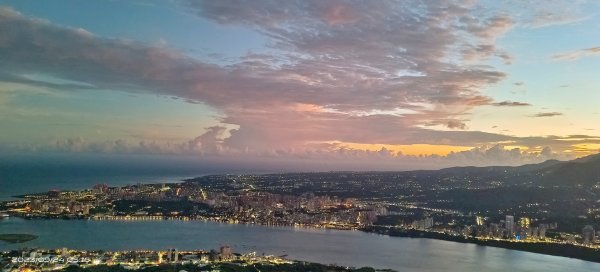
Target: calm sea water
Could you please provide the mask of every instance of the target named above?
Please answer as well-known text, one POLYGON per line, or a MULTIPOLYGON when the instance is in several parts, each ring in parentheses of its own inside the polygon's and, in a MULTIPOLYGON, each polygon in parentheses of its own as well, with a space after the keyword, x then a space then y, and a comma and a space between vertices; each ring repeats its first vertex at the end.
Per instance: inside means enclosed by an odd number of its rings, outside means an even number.
POLYGON ((269 172, 252 169, 236 168, 225 163, 212 165, 187 158, 162 156, 158 157, 149 157, 141 155, 113 156, 99 154, 87 155, 38 155, 28 154, 16 156, 3 156, 0 150, 0 201, 9 199, 13 196, 29 193, 44 192, 52 189, 71 190, 89 188, 98 183, 104 183, 114 186, 141 183, 178 182, 185 178, 197 177, 208 174, 262 173, 269 172))
POLYGON ((99 158, 93 157, 86 160, 67 156, 33 157, 28 156, 8 159, 0 156, 0 201, 10 199, 14 196, 28 193, 45 192, 52 189, 69 190, 76 190, 90 188, 97 183, 104 183, 115 186, 140 183, 178 182, 185 178, 201 176, 208 173, 221 173, 221 171, 198 165, 177 164, 177 167, 167 165, 156 162, 137 161, 128 157, 108 158, 99 158))
POLYGON ((150 176, 144 175, 123 175, 91 176, 84 175, 72 177, 59 176, 61 177, 31 175, 15 177, 0 177, 0 201, 15 199, 14 196, 32 193, 46 192, 53 189, 66 190, 78 190, 90 188, 97 184, 104 183, 114 186, 122 186, 130 184, 145 183, 170 183, 179 182, 185 179, 193 177, 202 176, 202 174, 188 175, 170 175, 160 176, 154 175, 150 176))
POLYGON ((65 220, 25 220, 18 218, 0 220, 0 233, 29 233, 39 235, 38 239, 23 244, 15 245, 0 242, 0 249, 11 249, 21 247, 92 249, 164 249, 172 247, 180 249, 206 249, 217 248, 221 245, 230 245, 238 252, 253 252, 280 255, 288 254, 289 258, 324 263, 333 263, 350 266, 370 266, 380 268, 390 268, 402 271, 600 271, 600 264, 572 259, 504 249, 428 239, 398 238, 360 232, 284 227, 272 227, 225 224, 195 221, 109 221, 65 220))

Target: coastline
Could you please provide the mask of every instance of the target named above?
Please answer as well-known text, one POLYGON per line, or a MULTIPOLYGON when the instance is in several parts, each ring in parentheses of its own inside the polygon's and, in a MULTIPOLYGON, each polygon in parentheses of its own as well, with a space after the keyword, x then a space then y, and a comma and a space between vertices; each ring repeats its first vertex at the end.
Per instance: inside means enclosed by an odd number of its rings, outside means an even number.
POLYGON ((168 217, 160 216, 109 216, 82 218, 72 218, 38 217, 28 218, 16 216, 28 220, 69 220, 118 221, 193 221, 210 222, 237 225, 252 225, 268 227, 286 227, 312 229, 327 229, 343 231, 358 231, 394 237, 405 238, 430 239, 454 242, 475 244, 481 246, 486 246, 521 251, 546 255, 571 258, 596 263, 600 263, 600 250, 576 245, 546 242, 537 242, 535 243, 488 239, 487 240, 471 237, 458 236, 437 232, 424 231, 409 229, 401 229, 389 227, 378 226, 374 226, 352 229, 321 226, 277 224, 272 224, 253 222, 232 222, 228 220, 207 218, 168 217))
POLYGON ((352 231, 357 231, 362 230, 358 227, 352 227, 328 224, 324 225, 292 224, 272 223, 250 222, 244 222, 221 218, 197 216, 198 217, 182 216, 166 216, 162 215, 158 216, 138 215, 112 215, 90 216, 74 216, 58 215, 54 216, 44 215, 25 215, 17 213, 12 213, 11 216, 27 220, 81 220, 104 221, 195 221, 242 225, 251 225, 271 227, 288 227, 314 229, 326 229, 352 231))
POLYGON ((257 271, 276 271, 280 272, 313 271, 360 272, 391 272, 396 271, 391 269, 377 269, 369 267, 348 267, 332 264, 328 264, 286 259, 285 256, 259 255, 253 252, 245 253, 232 252, 230 247, 224 245, 219 249, 203 250, 199 249, 179 251, 175 249, 161 250, 127 250, 117 251, 95 250, 76 250, 65 248, 55 249, 25 248, 8 252, 0 251, 0 265, 3 271, 123 271, 257 271), (256 270, 247 270, 246 267, 254 268, 256 270))
POLYGON ((361 231, 394 237, 440 240, 461 243, 466 243, 475 244, 481 246, 487 246, 547 255, 570 258, 597 263, 600 263, 600 249, 596 249, 569 244, 552 243, 548 242, 543 243, 539 242, 535 243, 500 240, 495 240, 491 239, 485 240, 471 237, 455 236, 443 233, 423 231, 408 229, 399 229, 387 227, 374 226, 370 227, 362 228, 361 231))
POLYGON ((164 251, 172 247, 184 251, 206 248, 218 248, 223 245, 228 245, 239 252, 255 252, 260 255, 285 256, 289 259, 357 267, 367 266, 380 269, 389 268, 399 271, 416 272, 428 269, 432 271, 485 271, 502 272, 509 268, 513 271, 529 271, 533 266, 540 271, 557 272, 570 271, 574 272, 595 271, 600 269, 600 264, 581 260, 491 247, 486 248, 462 243, 455 243, 433 239, 398 239, 387 236, 359 231, 343 231, 320 229, 281 227, 269 227, 211 222, 166 220, 158 221, 128 221, 54 220, 37 220, 29 221, 19 218, 13 218, 13 222, 8 224, 4 232, 16 233, 20 230, 26 230, 31 233, 40 235, 40 239, 18 246, 0 242, 0 249, 7 251, 22 247, 47 249, 62 248, 86 251, 91 250, 119 251, 146 250, 164 251))

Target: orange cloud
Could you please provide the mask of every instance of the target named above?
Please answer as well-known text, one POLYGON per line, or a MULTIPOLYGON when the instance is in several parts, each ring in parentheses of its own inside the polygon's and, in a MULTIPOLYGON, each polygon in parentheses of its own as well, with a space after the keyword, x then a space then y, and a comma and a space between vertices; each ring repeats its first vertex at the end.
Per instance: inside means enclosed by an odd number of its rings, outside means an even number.
POLYGON ((600 149, 600 144, 598 143, 582 143, 580 144, 576 144, 572 145, 572 149, 570 151, 574 153, 579 157, 597 153, 600 149))
POLYGON ((412 155, 416 156, 421 155, 437 155, 444 156, 449 154, 452 152, 458 152, 470 150, 474 147, 463 146, 447 145, 419 144, 400 145, 380 144, 354 143, 334 141, 329 143, 335 144, 342 148, 365 151, 378 151, 385 149, 394 154, 412 155))

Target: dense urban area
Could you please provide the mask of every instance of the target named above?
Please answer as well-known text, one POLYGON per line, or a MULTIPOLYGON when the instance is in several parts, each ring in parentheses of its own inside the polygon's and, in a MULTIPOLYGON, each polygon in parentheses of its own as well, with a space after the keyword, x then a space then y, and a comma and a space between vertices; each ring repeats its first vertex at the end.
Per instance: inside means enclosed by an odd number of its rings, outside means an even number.
POLYGON ((47 250, 34 249, 30 250, 18 250, 2 253, 0 261, 3 271, 65 271, 69 272, 82 271, 194 271, 252 272, 259 271, 265 272, 276 271, 282 272, 293 271, 367 272, 386 271, 392 270, 377 270, 370 268, 352 268, 287 260, 283 258, 274 256, 260 256, 255 253, 243 254, 233 253, 231 247, 223 246, 218 250, 204 251, 200 250, 192 251, 179 251, 173 248, 162 251, 79 251, 67 249, 47 250))
POLYGON ((428 171, 388 172, 340 172, 251 175, 211 175, 174 183, 139 184, 120 187, 99 184, 89 189, 78 191, 52 191, 21 196, 16 200, 4 202, 0 208, 5 216, 14 216, 33 219, 136 220, 202 220, 246 224, 293 226, 358 230, 405 237, 421 237, 473 243, 583 259, 600 263, 600 246, 596 231, 600 225, 600 182, 597 172, 600 157, 594 156, 569 162, 549 161, 540 164, 515 167, 465 167, 428 171))

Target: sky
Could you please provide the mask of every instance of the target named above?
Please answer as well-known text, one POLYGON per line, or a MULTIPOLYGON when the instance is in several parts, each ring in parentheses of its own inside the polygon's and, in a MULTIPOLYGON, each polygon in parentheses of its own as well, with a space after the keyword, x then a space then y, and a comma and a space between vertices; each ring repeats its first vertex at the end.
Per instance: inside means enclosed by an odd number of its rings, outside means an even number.
POLYGON ((596 1, 356 1, 333 0, 277 1, 272 0, 72 1, 0 1, 0 152, 7 154, 67 154, 74 157, 134 155, 187 158, 204 163, 244 167, 278 165, 293 170, 385 170, 428 169, 467 165, 517 165, 553 159, 565 160, 597 153, 600 149, 600 90, 600 35, 600 4, 596 1))

